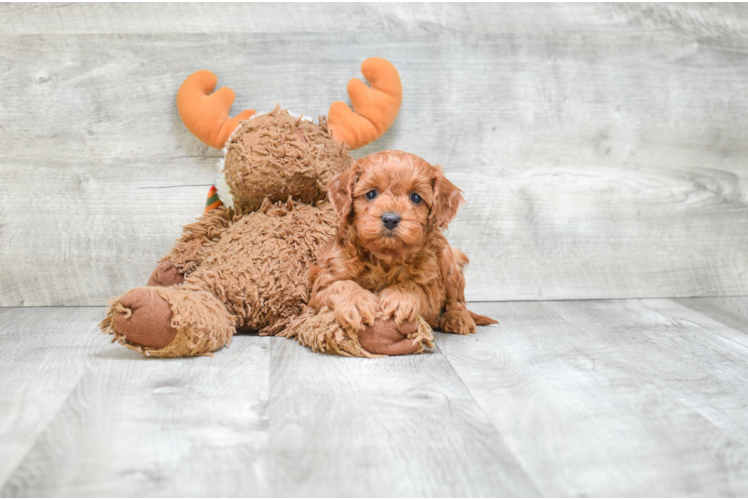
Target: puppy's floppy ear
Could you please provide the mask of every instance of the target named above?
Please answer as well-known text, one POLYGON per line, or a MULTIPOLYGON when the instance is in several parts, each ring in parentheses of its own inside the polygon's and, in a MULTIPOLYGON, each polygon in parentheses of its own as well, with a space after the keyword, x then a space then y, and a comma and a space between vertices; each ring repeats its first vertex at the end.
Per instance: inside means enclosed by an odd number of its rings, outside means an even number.
POLYGON ((433 201, 428 220, 432 228, 444 230, 453 219, 464 200, 459 189, 445 177, 441 168, 437 166, 432 166, 433 201))
POLYGON ((351 213, 353 206, 353 190, 360 174, 360 170, 356 162, 349 168, 345 171, 332 177, 328 183, 328 198, 333 208, 341 221, 346 221, 351 213))

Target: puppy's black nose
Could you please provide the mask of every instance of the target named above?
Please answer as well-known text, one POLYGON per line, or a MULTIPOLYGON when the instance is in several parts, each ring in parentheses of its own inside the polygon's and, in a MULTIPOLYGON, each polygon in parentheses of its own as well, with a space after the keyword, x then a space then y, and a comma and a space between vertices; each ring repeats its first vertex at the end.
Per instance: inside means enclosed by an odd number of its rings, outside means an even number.
POLYGON ((388 212, 382 215, 381 219, 384 225, 390 230, 397 226, 401 219, 399 214, 392 212, 388 212))

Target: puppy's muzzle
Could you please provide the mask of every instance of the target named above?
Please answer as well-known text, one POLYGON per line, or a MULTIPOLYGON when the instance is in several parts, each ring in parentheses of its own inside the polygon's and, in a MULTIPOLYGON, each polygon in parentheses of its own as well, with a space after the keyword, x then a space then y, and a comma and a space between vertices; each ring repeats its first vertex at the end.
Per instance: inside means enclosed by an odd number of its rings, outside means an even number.
POLYGON ((392 212, 387 212, 382 215, 381 219, 383 224, 387 229, 391 230, 395 228, 399 223, 401 219, 400 215, 396 213, 392 212))

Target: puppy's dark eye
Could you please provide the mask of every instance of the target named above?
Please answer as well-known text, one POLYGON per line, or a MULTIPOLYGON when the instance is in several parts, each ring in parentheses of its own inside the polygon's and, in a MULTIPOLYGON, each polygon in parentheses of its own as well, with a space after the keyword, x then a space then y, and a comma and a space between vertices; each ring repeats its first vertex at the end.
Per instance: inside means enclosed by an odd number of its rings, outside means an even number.
POLYGON ((377 196, 377 191, 375 190, 370 190, 370 191, 366 193, 366 198, 370 200, 372 200, 376 198, 377 196))
POLYGON ((416 193, 412 193, 410 196, 410 201, 415 204, 419 204, 422 200, 421 196, 416 193))

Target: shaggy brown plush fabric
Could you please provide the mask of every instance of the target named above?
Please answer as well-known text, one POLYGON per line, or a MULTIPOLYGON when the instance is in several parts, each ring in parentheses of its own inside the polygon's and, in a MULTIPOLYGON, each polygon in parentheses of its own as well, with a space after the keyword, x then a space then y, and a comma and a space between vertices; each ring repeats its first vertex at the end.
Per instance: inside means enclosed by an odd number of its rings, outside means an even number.
POLYGON ((172 249, 160 262, 170 262, 183 274, 188 274, 195 270, 201 263, 208 243, 217 241, 230 226, 234 218, 234 211, 223 206, 202 215, 194 222, 185 226, 180 238, 172 249))
POLYGON ((319 125, 303 119, 294 117, 277 106, 274 111, 247 121, 235 132, 228 143, 224 169, 226 181, 230 188, 236 204, 252 209, 258 208, 267 196, 273 202, 293 198, 304 203, 314 203, 325 198, 327 192, 325 186, 330 177, 344 170, 349 164, 351 159, 345 146, 333 139, 329 132, 325 121, 321 119, 319 125))
POLYGON ((257 212, 252 212, 238 219, 218 242, 206 245, 206 255, 201 266, 186 278, 183 289, 206 290, 219 299, 237 319, 237 326, 267 334, 276 334, 293 318, 300 314, 309 297, 309 270, 319 248, 331 238, 337 225, 337 219, 328 202, 321 202, 315 207, 289 200, 272 204, 267 199, 257 212))

